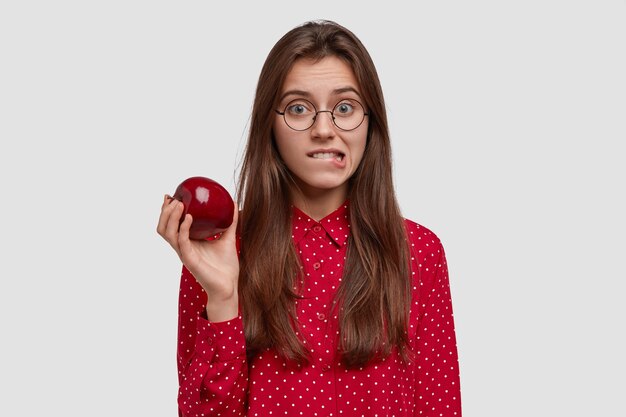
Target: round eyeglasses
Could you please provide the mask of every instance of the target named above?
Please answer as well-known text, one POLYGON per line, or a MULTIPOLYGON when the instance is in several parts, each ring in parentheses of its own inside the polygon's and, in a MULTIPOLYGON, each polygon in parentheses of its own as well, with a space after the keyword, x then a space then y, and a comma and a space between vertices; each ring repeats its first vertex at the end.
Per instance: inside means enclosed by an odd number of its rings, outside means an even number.
POLYGON ((341 99, 333 108, 333 110, 317 110, 313 103, 305 99, 294 99, 285 106, 283 113, 275 109, 276 113, 282 115, 288 127, 297 131, 303 131, 312 127, 319 113, 330 113, 334 124, 340 129, 344 131, 350 131, 359 127, 367 115, 361 103, 353 99, 341 99))

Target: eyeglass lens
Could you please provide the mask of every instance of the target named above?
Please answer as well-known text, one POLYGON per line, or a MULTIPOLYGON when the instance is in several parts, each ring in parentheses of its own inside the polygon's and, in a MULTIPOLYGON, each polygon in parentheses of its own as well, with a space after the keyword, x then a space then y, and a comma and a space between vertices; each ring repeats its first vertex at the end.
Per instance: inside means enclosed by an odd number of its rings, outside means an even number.
POLYGON ((326 110, 317 111, 315 107, 310 101, 303 99, 292 100, 285 108, 284 113, 285 123, 294 130, 305 130, 311 127, 320 113, 329 112, 335 125, 342 130, 352 130, 357 128, 364 121, 365 112, 362 105, 357 101, 353 99, 344 99, 337 103, 331 112, 326 110))

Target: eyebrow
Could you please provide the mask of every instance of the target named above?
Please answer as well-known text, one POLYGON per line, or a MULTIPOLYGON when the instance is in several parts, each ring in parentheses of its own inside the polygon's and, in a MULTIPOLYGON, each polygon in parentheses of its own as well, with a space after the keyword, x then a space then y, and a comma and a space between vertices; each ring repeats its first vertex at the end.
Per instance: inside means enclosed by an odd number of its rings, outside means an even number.
MULTIPOLYGON (((311 98, 311 93, 303 90, 292 89, 294 90, 289 90, 282 94, 280 98, 281 103, 286 97, 290 95, 303 96, 307 98, 311 98)), ((338 88, 332 91, 332 95, 337 95, 348 92, 353 92, 360 97, 359 92, 354 88, 350 86, 338 88)))

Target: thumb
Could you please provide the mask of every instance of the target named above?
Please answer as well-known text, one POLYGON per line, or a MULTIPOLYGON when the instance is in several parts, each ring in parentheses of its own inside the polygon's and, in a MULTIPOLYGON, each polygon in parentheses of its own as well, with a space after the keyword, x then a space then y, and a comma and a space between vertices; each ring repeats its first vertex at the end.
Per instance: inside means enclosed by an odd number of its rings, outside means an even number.
POLYGON ((224 233, 222 237, 222 239, 230 239, 235 240, 236 236, 237 226, 238 222, 239 210, 238 205, 236 201, 234 201, 234 207, 233 220, 231 225, 224 233))

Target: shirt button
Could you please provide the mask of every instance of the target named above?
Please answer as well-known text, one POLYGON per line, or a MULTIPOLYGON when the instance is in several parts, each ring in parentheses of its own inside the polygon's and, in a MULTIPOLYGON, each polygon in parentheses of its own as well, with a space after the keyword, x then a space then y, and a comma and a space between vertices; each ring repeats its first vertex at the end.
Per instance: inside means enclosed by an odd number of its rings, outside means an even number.
POLYGON ((317 316, 318 319, 322 321, 325 320, 325 314, 321 313, 318 313, 317 316))
POLYGON ((321 267, 321 263, 319 262, 317 262, 313 264, 313 268, 316 270, 320 268, 321 267))
POLYGON ((312 229, 314 232, 319 233, 321 230, 322 229, 320 225, 315 225, 312 229))
POLYGON ((322 366, 322 371, 326 372, 330 370, 331 368, 331 366, 327 364, 322 366))
POLYGON ((213 340, 209 337, 210 338, 206 338, 208 339, 206 340, 208 344, 212 344, 213 340))

